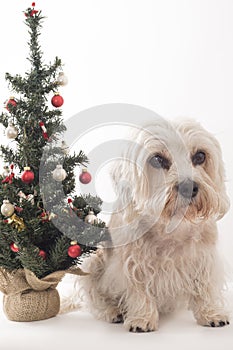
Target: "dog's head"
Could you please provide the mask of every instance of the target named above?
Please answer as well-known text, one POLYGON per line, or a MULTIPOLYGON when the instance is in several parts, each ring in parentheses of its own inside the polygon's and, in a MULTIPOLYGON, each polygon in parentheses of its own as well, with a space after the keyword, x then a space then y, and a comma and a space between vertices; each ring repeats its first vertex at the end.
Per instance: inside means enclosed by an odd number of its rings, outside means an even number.
POLYGON ((225 175, 221 152, 219 144, 215 137, 209 133, 195 121, 187 120, 180 122, 169 122, 161 119, 154 124, 148 125, 134 132, 131 145, 121 160, 117 161, 112 173, 118 198, 118 210, 121 210, 125 221, 133 221, 136 215, 154 217, 155 222, 159 220, 165 222, 174 217, 184 220, 195 222, 213 217, 217 220, 225 214, 229 207, 229 202, 226 193, 224 179, 225 175))

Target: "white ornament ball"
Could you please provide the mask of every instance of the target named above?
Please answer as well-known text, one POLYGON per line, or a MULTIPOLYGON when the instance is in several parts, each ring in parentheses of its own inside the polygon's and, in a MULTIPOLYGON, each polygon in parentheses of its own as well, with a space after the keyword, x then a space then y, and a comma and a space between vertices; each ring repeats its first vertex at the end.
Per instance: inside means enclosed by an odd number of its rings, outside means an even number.
POLYGON ((8 127, 6 129, 6 135, 8 139, 15 139, 18 135, 18 130, 11 121, 10 123, 9 121, 8 127))
POLYGON ((60 182, 62 182, 67 177, 67 173, 66 172, 63 168, 62 165, 57 165, 55 170, 53 170, 52 175, 54 180, 60 182))
POLYGON ((60 72, 58 76, 58 77, 57 81, 60 86, 64 86, 68 84, 68 79, 66 75, 62 72, 60 72))
POLYGON ((14 211, 14 206, 8 201, 10 200, 3 200, 3 203, 1 207, 1 211, 2 215, 6 216, 4 217, 9 217, 13 215, 14 211))
POLYGON ((87 216, 85 218, 85 222, 89 224, 97 224, 98 222, 98 218, 96 216, 93 211, 89 211, 87 216))

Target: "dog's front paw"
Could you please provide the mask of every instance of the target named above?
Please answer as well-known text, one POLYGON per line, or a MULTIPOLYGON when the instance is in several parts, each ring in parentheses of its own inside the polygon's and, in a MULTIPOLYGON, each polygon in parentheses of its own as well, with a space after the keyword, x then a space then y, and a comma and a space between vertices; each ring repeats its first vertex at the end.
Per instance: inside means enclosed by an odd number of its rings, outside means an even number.
POLYGON ((123 315, 121 314, 120 314, 116 315, 116 316, 112 318, 112 323, 123 323, 124 321, 123 315))
POLYGON ((215 321, 209 322, 211 323, 206 326, 213 327, 223 327, 230 324, 231 323, 227 320, 223 321, 222 320, 218 321, 217 322, 215 321))
POLYGON ((147 320, 138 319, 130 320, 126 319, 124 323, 125 328, 131 332, 135 333, 139 333, 150 332, 158 330, 158 321, 154 319, 152 320, 147 321, 147 320))
POLYGON ((197 322, 198 324, 203 326, 215 328, 216 327, 223 327, 230 324, 228 317, 225 315, 216 315, 213 317, 203 317, 199 319, 197 319, 197 322))
POLYGON ((112 323, 123 323, 123 316, 120 311, 118 307, 112 306, 108 306, 110 307, 106 308, 102 318, 106 321, 112 323))
POLYGON ((130 332, 137 333, 141 333, 150 332, 155 331, 147 327, 146 329, 143 329, 139 327, 133 327, 131 326, 129 330, 130 332))

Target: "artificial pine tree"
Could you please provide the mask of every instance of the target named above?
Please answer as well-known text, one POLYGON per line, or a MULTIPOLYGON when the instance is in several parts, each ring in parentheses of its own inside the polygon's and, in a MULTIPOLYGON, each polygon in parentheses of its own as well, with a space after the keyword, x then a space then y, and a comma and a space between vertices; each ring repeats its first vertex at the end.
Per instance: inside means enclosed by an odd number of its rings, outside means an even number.
MULTIPOLYGON (((56 315, 59 310, 59 297, 55 288, 66 271, 80 273, 78 266, 83 256, 95 250, 98 242, 105 240, 107 236, 107 231, 104 223, 98 220, 96 216, 101 209, 101 199, 90 195, 82 196, 75 195, 75 181, 74 170, 76 166, 86 166, 89 160, 81 150, 78 154, 70 155, 64 147, 64 142, 60 142, 60 137, 66 129, 62 120, 62 112, 60 108, 63 103, 63 97, 57 93, 58 88, 66 84, 67 80, 62 70, 62 61, 56 57, 53 64, 44 64, 39 39, 40 31, 44 17, 40 11, 35 10, 35 2, 25 12, 25 22, 29 29, 29 52, 30 70, 23 76, 6 74, 6 79, 14 96, 9 98, 6 103, 4 112, 0 116, 0 122, 6 129, 6 135, 11 141, 8 146, 1 146, 1 152, 5 165, 3 173, 0 177, 0 201, 1 209, 0 232, 0 289, 5 293, 4 308, 9 319, 20 321, 28 321, 48 318, 56 315), (51 102, 47 100, 52 92, 54 95, 51 102), (25 299, 30 294, 28 305, 25 299), (41 302, 45 299, 45 305, 41 302)), ((86 184, 92 179, 88 171, 80 175, 80 181, 86 184)))

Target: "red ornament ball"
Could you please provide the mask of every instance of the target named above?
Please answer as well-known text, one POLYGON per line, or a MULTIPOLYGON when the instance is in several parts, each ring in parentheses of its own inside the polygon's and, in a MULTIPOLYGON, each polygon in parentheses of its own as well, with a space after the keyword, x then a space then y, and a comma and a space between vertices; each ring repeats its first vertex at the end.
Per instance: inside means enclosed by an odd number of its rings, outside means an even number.
POLYGON ((13 241, 10 245, 11 250, 16 253, 20 250, 19 249, 17 245, 16 245, 13 241))
POLYGON ((57 94, 54 95, 51 100, 52 105, 57 108, 61 107, 63 105, 64 101, 63 97, 57 93, 57 94))
POLYGON ((76 258, 81 255, 81 247, 77 244, 73 244, 75 245, 71 245, 68 249, 68 255, 72 258, 76 258))
POLYGON ((90 183, 90 182, 92 178, 91 174, 86 170, 88 169, 83 169, 82 172, 79 177, 79 181, 83 184, 87 184, 90 183))
POLYGON ((21 176, 21 179, 24 183, 29 184, 34 180, 34 174, 30 169, 30 167, 24 167, 24 171, 21 176))
POLYGON ((12 97, 7 101, 6 106, 6 108, 9 112, 10 110, 10 108, 15 107, 17 106, 17 102, 15 101, 14 97, 12 97))
POLYGON ((46 252, 42 250, 39 251, 39 256, 43 258, 41 259, 44 259, 45 261, 46 257, 46 252))

